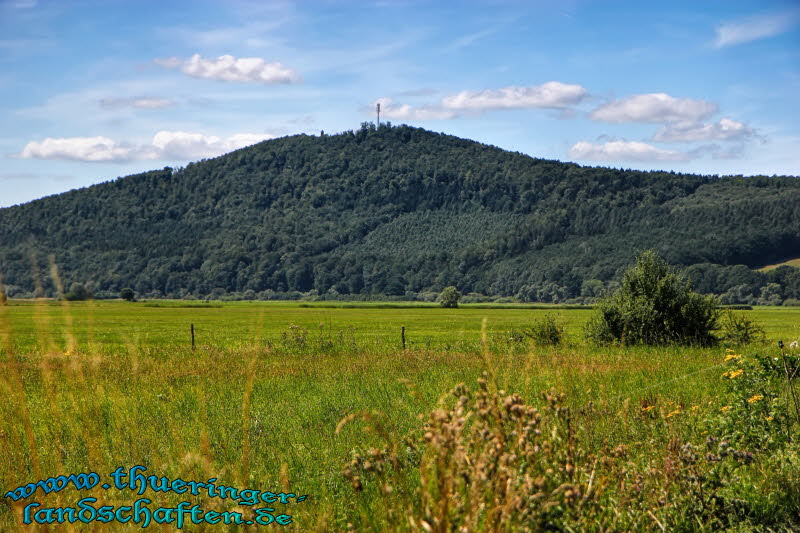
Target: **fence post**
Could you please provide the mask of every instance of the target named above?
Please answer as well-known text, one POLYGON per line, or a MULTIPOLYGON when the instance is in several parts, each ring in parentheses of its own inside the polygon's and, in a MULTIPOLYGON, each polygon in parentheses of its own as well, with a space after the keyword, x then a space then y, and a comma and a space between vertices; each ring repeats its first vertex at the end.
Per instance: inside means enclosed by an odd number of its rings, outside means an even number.
POLYGON ((786 376, 787 381, 787 385, 794 404, 796 416, 800 422, 800 403, 795 393, 794 387, 792 382, 793 374, 790 374, 789 369, 788 363, 785 354, 784 345, 781 339, 778 344, 781 351, 782 360, 786 376))
POLYGON ((401 337, 403 349, 405 352, 406 348, 405 330, 405 326, 402 326, 401 329, 401 337))
POLYGON ((194 352, 195 348, 195 330, 193 322, 191 325, 190 323, 191 337, 191 343, 192 349, 194 352))

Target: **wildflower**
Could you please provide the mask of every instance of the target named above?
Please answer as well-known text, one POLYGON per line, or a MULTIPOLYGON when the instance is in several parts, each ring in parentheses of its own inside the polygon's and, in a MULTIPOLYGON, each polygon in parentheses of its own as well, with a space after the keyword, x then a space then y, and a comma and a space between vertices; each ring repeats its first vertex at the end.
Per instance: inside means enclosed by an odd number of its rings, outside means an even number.
POLYGON ((681 410, 679 409, 677 409, 667 414, 665 418, 670 418, 675 415, 681 414, 681 410))
POLYGON ((726 405, 719 410, 722 412, 726 412, 730 410, 731 408, 731 406, 730 405, 726 405))
POLYGON ((766 421, 770 422, 775 418, 772 416, 768 416, 767 418, 766 416, 766 421))
POLYGON ((749 398, 747 401, 751 404, 755 403, 763 399, 764 398, 763 395, 759 394, 756 394, 749 398))
POLYGON ((651 406, 643 407, 642 410, 644 412, 649 412, 655 408, 655 405, 649 405, 651 406))
POLYGON ((700 408, 700 406, 698 405, 693 405, 691 409, 694 412, 699 410, 700 408))
POLYGON ((733 360, 738 360, 742 357, 739 355, 734 353, 730 353, 725 356, 724 361, 725 362, 727 362, 733 360))
POLYGON ((728 377, 730 379, 734 379, 740 376, 744 373, 743 369, 739 368, 741 369, 733 370, 729 371, 722 374, 724 377, 728 377))

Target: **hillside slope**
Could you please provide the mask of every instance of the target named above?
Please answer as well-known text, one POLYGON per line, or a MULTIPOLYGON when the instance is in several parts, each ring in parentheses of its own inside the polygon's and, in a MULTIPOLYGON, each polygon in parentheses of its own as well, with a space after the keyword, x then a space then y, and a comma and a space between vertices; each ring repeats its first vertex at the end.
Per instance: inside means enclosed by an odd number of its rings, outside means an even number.
POLYGON ((45 292, 53 293, 53 283, 37 272, 48 272, 48 256, 52 254, 65 282, 89 282, 96 294, 114 294, 127 285, 142 294, 176 296, 273 291, 399 295, 457 285, 462 291, 556 302, 597 290, 585 280, 611 281, 640 249, 655 248, 674 264, 697 265, 692 274, 711 291, 726 292, 752 273, 744 283, 765 284, 773 279, 740 266, 757 267, 800 255, 800 179, 791 177, 721 178, 662 172, 646 172, 587 167, 541 159, 418 128, 384 126, 328 136, 294 136, 268 141, 183 168, 148 172, 0 210, 0 271, 12 296, 30 294, 41 277, 45 292))

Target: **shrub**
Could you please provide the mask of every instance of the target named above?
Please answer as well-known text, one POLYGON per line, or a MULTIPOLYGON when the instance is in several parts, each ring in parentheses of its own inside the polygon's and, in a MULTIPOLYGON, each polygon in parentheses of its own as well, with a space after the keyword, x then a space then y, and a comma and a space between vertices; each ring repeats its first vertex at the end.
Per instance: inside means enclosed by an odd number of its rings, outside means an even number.
POLYGON ((120 292, 120 298, 127 301, 134 301, 135 299, 135 294, 133 290, 129 288, 123 288, 120 292))
POLYGON ((709 345, 717 341, 712 332, 715 328, 720 311, 716 307, 716 297, 696 294, 688 281, 678 277, 666 262, 653 251, 645 251, 638 256, 636 264, 624 273, 621 286, 612 296, 600 302, 593 317, 586 326, 586 334, 592 341, 603 344, 616 342, 628 345, 639 344, 656 345, 673 344, 694 345, 709 345))
POLYGON ((724 314, 721 323, 721 339, 726 342, 731 344, 742 345, 750 344, 754 342, 763 342, 765 339, 765 330, 757 324, 745 314, 738 314, 729 308, 724 314))
MULTIPOLYGON (((593 447, 593 428, 587 421, 603 415, 590 406, 577 409, 568 406, 565 396, 552 390, 541 393, 539 405, 527 404, 521 396, 491 389, 485 373, 474 390, 461 383, 442 399, 423 426, 398 442, 380 412, 347 415, 337 426, 337 434, 348 422, 362 417, 367 430, 388 440, 386 448, 355 451, 342 473, 356 492, 380 496, 367 517, 349 513, 351 521, 370 520, 372 527, 352 525, 352 530, 377 529, 375 524, 393 524, 392 531, 657 531, 656 524, 664 531, 727 530, 735 526, 770 520, 777 524, 798 507, 792 502, 793 486, 781 483, 770 498, 775 503, 766 517, 735 496, 742 490, 753 491, 747 479, 756 469, 755 454, 738 446, 748 439, 728 440, 708 433, 704 443, 693 443, 674 435, 664 447, 647 448, 647 458, 638 457, 634 448, 623 443, 593 447), (410 488, 402 481, 413 478, 410 488)), ((779 424, 765 418, 771 396, 756 397, 750 390, 741 392, 761 427, 776 431, 779 424)), ((771 454, 782 454, 788 464, 796 456, 781 437, 768 442, 771 454)), ((663 425, 666 420, 648 411, 641 424, 663 425)), ((796 468, 781 466, 791 480, 796 468)), ((715 419, 708 428, 724 428, 715 419)))
POLYGON ((531 327, 522 330, 521 333, 538 344, 545 345, 558 345, 562 342, 565 331, 563 326, 559 324, 554 316, 548 314, 543 318, 535 321, 531 327))
POLYGON ((462 294, 459 292, 455 286, 446 287, 440 294, 439 299, 440 305, 445 308, 454 308, 458 307, 458 302, 461 298, 462 294))
POLYGON ((71 301, 81 301, 88 300, 92 298, 92 294, 83 284, 77 283, 73 283, 70 287, 70 291, 65 295, 65 299, 71 301))
POLYGON ((800 299, 790 298, 783 300, 783 305, 786 306, 800 306, 800 299))

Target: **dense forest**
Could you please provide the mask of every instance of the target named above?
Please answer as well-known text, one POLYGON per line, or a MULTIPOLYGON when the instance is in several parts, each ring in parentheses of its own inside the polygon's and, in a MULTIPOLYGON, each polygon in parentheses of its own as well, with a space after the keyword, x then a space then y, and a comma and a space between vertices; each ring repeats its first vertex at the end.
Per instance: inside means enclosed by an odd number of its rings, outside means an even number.
POLYGON ((83 283, 96 297, 116 297, 124 286, 132 288, 140 297, 213 298, 377 297, 428 299, 447 285, 454 285, 474 299, 503 297, 546 302, 587 301, 611 288, 638 251, 653 248, 671 263, 681 266, 699 291, 720 294, 724 303, 796 303, 800 295, 800 268, 782 267, 763 274, 753 269, 800 255, 800 179, 793 177, 724 177, 590 167, 531 157, 456 137, 407 126, 363 124, 360 130, 333 135, 298 135, 267 141, 210 160, 135 175, 0 210, 0 273, 11 298, 56 293, 50 265, 56 263, 63 284, 83 283))

